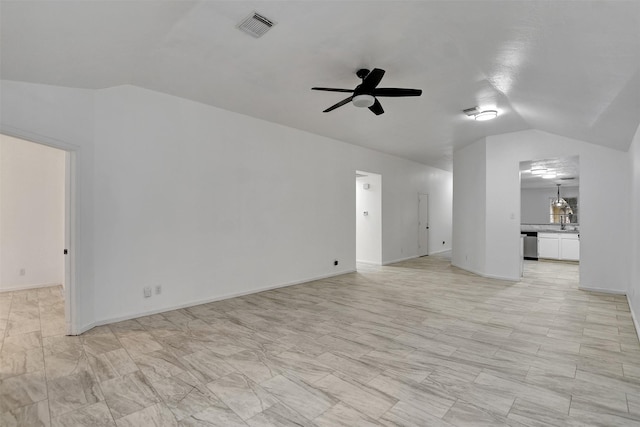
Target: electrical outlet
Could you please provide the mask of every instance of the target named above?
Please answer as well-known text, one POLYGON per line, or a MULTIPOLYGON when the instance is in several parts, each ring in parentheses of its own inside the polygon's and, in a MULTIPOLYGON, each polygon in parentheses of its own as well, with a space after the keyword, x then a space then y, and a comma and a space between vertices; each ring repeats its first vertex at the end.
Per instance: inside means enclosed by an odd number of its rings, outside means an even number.
POLYGON ((148 286, 144 288, 144 297, 147 298, 151 297, 152 295, 152 291, 151 287, 148 287, 148 286))
POLYGON ((26 270, 27 269, 24 268, 20 269, 19 274, 21 276, 25 276, 26 272, 26 270))
POLYGON ((442 244, 445 245, 445 241, 442 241, 442 244))
POLYGON ((339 262, 338 260, 334 260, 334 266, 336 266, 340 263, 339 262))
POLYGON ((155 288, 155 294, 158 295, 162 293, 162 286, 160 285, 156 285, 155 288))

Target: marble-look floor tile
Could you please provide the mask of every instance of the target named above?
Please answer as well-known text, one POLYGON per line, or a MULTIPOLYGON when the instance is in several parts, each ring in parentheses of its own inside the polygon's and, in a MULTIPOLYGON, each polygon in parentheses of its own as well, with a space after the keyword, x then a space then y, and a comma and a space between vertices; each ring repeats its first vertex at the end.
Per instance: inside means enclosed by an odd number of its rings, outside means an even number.
POLYGON ((359 266, 358 272, 275 290, 96 327, 78 337, 64 337, 64 297, 60 287, 0 293, 0 425, 123 425, 153 423, 173 425, 267 426, 314 425, 454 426, 497 425, 531 426, 640 425, 640 346, 625 297, 578 290, 578 265, 525 261, 525 275, 519 283, 508 283, 481 277, 453 268, 446 256, 429 256, 388 266, 359 266))
POLYGON ((38 371, 44 371, 44 360, 41 347, 29 350, 17 352, 0 352, 0 380, 10 377, 38 371))
POLYGON ((196 381, 188 374, 184 374, 179 376, 170 378, 165 378, 153 383, 153 387, 163 401, 172 412, 177 420, 180 421, 203 411, 212 406, 224 406, 216 396, 202 384, 196 381))
POLYGON ((104 401, 104 397, 97 381, 90 370, 81 370, 71 375, 58 377, 47 382, 48 390, 49 403, 51 414, 54 418, 66 413, 87 407, 100 401, 104 401))
POLYGON ((247 424, 241 419, 229 408, 223 405, 216 405, 214 406, 210 406, 206 409, 180 421, 178 426, 191 427, 247 427, 247 424))
POLYGON ((259 350, 246 350, 225 358, 224 360, 237 370, 255 382, 260 383, 273 377, 279 373, 279 370, 274 367, 272 362, 269 361, 269 355, 259 350))
POLYGON ((309 385, 293 377, 289 378, 283 375, 279 375, 261 383, 261 386, 283 403, 303 416, 308 419, 313 419, 321 414, 339 401, 324 392, 309 385))
POLYGON ((277 403, 264 411, 247 420, 247 424, 252 427, 315 427, 319 425, 312 422, 296 412, 281 403, 277 403))
POLYGON ((347 404, 362 413, 375 419, 379 417, 390 408, 397 403, 397 399, 384 392, 380 391, 380 388, 369 387, 363 383, 359 383, 352 379, 345 376, 341 377, 332 374, 320 380, 313 385, 338 400, 347 404))
POLYGON ((118 419, 116 421, 117 427, 136 427, 145 426, 168 427, 177 427, 178 423, 170 410, 163 403, 158 403, 118 419))
POLYGON ((456 426, 467 426, 482 427, 480 426, 493 427, 499 425, 510 425, 517 426, 519 423, 515 421, 511 421, 506 418, 492 413, 460 400, 458 400, 449 410, 444 416, 443 420, 456 426))
POLYGON ((438 389, 431 387, 429 383, 419 383, 409 379, 399 378, 385 374, 383 374, 369 381, 368 385, 398 400, 409 404, 421 409, 426 412, 441 418, 455 402, 456 398, 438 389))
POLYGON ((85 407, 81 409, 66 413, 53 419, 52 423, 52 427, 83 427, 87 426, 96 427, 115 427, 116 425, 105 402, 99 402, 85 407))
POLYGON ((47 384, 43 370, 38 372, 28 373, 22 375, 9 377, 5 379, 0 380, 0 412, 5 412, 36 403, 43 400, 47 399, 47 384))
POLYGON ((188 371, 202 382, 207 383, 231 373, 236 370, 223 359, 214 353, 208 350, 204 350, 185 356, 180 359, 188 371))
POLYGON ((26 426, 35 427, 47 427, 51 425, 50 420, 49 408, 47 400, 41 400, 41 401, 14 409, 10 411, 0 412, 0 425, 4 427, 22 427, 26 426))
POLYGON ((230 408, 244 420, 247 420, 257 414, 267 409, 277 403, 277 399, 265 390, 259 385, 243 375, 238 373, 232 373, 207 384, 207 387, 217 396, 230 408))
POLYGON ((519 381, 501 378, 493 374, 483 372, 478 376, 474 382, 484 386, 491 390, 495 390, 498 392, 504 392, 535 402, 552 410, 563 413, 567 413, 571 402, 571 396, 567 394, 553 391, 542 387, 529 385, 519 381))
POLYGON ((115 378, 137 371, 138 367, 126 351, 122 348, 110 351, 96 355, 88 354, 88 361, 99 382, 101 382, 115 378))
POLYGON ((339 403, 323 413, 322 415, 314 419, 315 424, 320 427, 350 427, 354 426, 363 427, 379 427, 383 425, 372 418, 367 416, 344 404, 339 403))
POLYGON ((380 420, 379 420, 382 425, 390 427, 422 427, 426 426, 433 427, 453 427, 451 424, 421 409, 400 401, 381 416, 380 420))
POLYGON ((113 416, 116 421, 120 418, 148 407, 160 401, 159 397, 149 382, 139 370, 130 374, 103 382, 101 385, 105 398, 113 416))
POLYGON ((555 427, 560 427, 585 426, 576 420, 571 419, 568 414, 549 410, 549 408, 527 400, 518 398, 514 403, 507 417, 509 419, 527 426, 540 427, 544 426, 555 427))
POLYGON ((10 336, 5 338, 2 348, 2 352, 5 353, 22 352, 35 349, 42 349, 42 337, 40 331, 29 332, 29 333, 10 336))
POLYGON ((44 359, 45 369, 48 380, 90 371, 89 361, 86 355, 83 351, 68 351, 70 352, 65 352, 50 354, 45 354, 44 359))

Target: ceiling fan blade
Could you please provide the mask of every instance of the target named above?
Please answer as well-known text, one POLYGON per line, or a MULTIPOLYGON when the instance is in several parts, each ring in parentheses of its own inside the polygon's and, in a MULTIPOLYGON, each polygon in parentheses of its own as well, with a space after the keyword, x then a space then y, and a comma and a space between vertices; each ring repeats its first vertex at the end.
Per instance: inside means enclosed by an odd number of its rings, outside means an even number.
POLYGON ((374 103, 371 107, 368 107, 374 114, 379 115, 383 114, 385 112, 384 111, 379 101, 376 99, 374 103))
POLYGON ((354 96, 351 96, 337 103, 323 111, 324 113, 329 112, 348 103, 352 101, 353 97, 354 96))
POLYGON ((374 68, 364 79, 362 84, 360 86, 361 91, 370 91, 374 89, 379 84, 385 73, 383 69, 374 68))
POLYGON ((327 91, 336 92, 340 92, 351 93, 355 91, 352 89, 345 89, 331 88, 317 87, 313 87, 312 90, 327 91))
POLYGON ((373 96, 394 97, 400 97, 419 96, 422 94, 422 90, 418 89, 393 88, 378 88, 373 91, 373 96))

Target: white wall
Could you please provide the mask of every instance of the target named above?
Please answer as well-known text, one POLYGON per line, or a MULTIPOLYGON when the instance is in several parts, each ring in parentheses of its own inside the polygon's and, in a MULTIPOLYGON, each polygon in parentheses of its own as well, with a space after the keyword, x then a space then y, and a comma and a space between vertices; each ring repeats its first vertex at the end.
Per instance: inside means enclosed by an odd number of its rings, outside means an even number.
POLYGON ((431 226, 434 236, 451 236, 451 201, 445 202, 451 191, 451 173, 345 143, 186 100, 126 85, 95 92, 3 81, 2 92, 2 130, 37 140, 63 141, 78 153, 79 181, 80 251, 77 261, 81 329, 113 320, 340 273, 355 270, 355 196, 352 183, 356 169, 375 171, 383 175, 383 263, 417 255, 417 193, 427 193, 441 204, 432 203, 431 226), (162 284, 163 293, 144 300, 141 288, 162 284), (334 268, 333 259, 339 259, 340 265, 334 268))
MULTIPOLYGON (((550 210, 550 199, 556 197, 557 193, 557 188, 523 188, 521 191, 521 223, 526 224, 548 224, 550 217, 549 208, 550 210)), ((562 198, 575 197, 579 197, 579 187, 566 187, 562 185, 560 190, 562 198)), ((579 198, 578 203, 580 202, 579 198)))
MULTIPOLYGON (((613 292, 626 292, 629 279, 629 234, 627 228, 616 224, 629 224, 629 165, 627 153, 535 130, 525 131, 486 137, 486 213, 487 217, 485 250, 486 260, 482 274, 489 276, 518 280, 519 274, 520 195, 519 176, 519 163, 526 160, 573 156, 580 155, 580 210, 581 246, 580 287, 613 292), (617 200, 617 212, 612 216, 610 200, 617 200)), ((463 169, 454 170, 454 183, 461 179, 468 179, 469 173, 463 169)), ((454 254, 464 248, 467 241, 473 241, 467 236, 460 236, 462 246, 454 247, 454 254)), ((460 267, 469 269, 476 267, 464 263, 457 257, 460 267)), ((462 149, 453 155, 466 157, 462 149)), ((468 191, 476 188, 468 186, 460 191, 468 191)))
POLYGON ((627 293, 630 306, 634 319, 637 333, 640 339, 640 261, 640 225, 640 126, 635 135, 629 151, 629 156, 631 167, 631 213, 630 217, 631 221, 630 225, 631 239, 629 262, 629 270, 630 277, 629 284, 629 288, 627 293))
POLYGON ((14 290, 42 286, 60 284, 64 282, 64 260, 62 252, 64 245, 65 157, 63 151, 0 134, 0 290, 14 290))
POLYGON ((381 201, 382 195, 382 177, 378 174, 360 171, 359 172, 368 176, 356 178, 356 261, 380 265, 382 262, 382 205, 381 201), (366 183, 370 187, 366 189, 364 187, 366 183), (366 210, 367 215, 363 215, 366 210))
POLYGON ((453 220, 455 225, 453 229, 453 241, 452 264, 479 274, 485 274, 486 216, 486 141, 483 139, 455 152, 453 162, 454 175, 453 180, 453 220))

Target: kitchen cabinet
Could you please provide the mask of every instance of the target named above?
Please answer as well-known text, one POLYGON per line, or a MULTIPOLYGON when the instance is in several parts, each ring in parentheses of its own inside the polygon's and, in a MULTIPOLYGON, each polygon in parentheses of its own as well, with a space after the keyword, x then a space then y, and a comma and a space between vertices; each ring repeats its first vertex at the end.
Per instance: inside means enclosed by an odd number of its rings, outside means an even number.
POLYGON ((579 234, 575 233, 538 233, 538 254, 539 258, 553 259, 575 261, 579 261, 580 250, 579 243, 579 234))
POLYGON ((559 240, 558 233, 538 233, 538 258, 559 259, 560 257, 559 240))
POLYGON ((567 260, 578 261, 580 257, 580 243, 578 234, 560 234, 560 259, 567 260))

